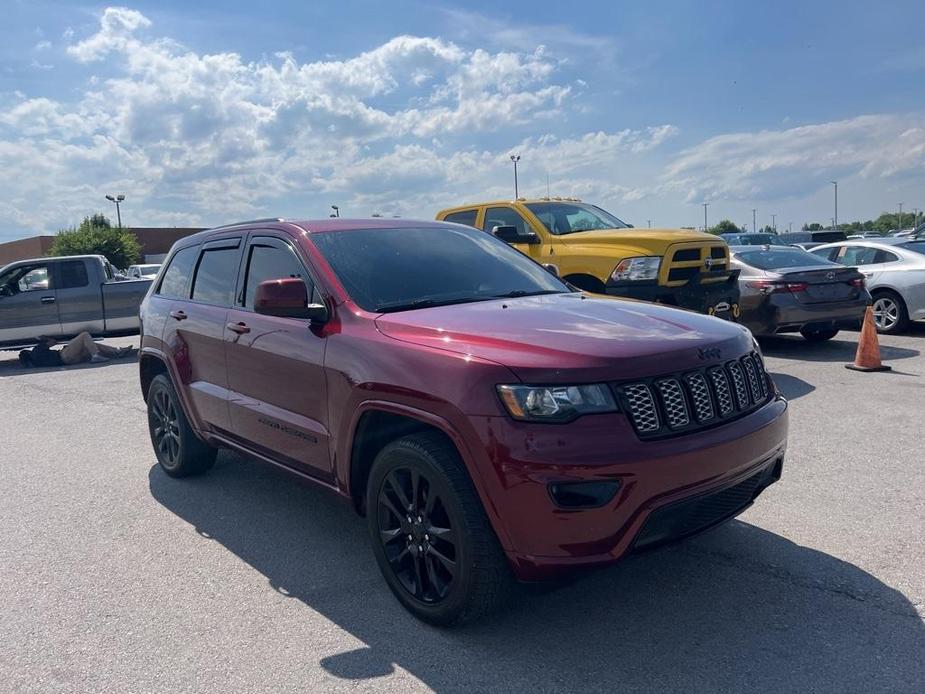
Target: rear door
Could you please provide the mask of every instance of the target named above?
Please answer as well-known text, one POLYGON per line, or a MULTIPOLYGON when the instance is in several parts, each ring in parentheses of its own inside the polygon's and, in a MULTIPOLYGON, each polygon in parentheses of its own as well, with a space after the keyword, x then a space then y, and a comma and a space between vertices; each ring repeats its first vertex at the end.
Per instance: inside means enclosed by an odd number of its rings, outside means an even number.
POLYGON ((324 359, 326 340, 321 329, 313 327, 308 320, 259 315, 253 311, 254 291, 261 281, 299 276, 306 282, 308 294, 316 304, 323 302, 308 271, 294 244, 284 235, 271 232, 255 232, 250 237, 244 256, 235 305, 228 313, 226 334, 230 411, 234 436, 261 452, 298 469, 325 479, 333 478, 330 456, 324 359))
POLYGON ((61 334, 61 329, 51 267, 52 263, 37 261, 37 262, 18 266, 4 272, 0 279, 0 342, 11 342, 28 341, 42 335, 57 336, 61 334))
POLYGON ((165 327, 163 337, 173 355, 186 395, 202 425, 208 429, 226 432, 231 428, 228 407, 228 389, 224 335, 228 312, 234 300, 235 286, 241 256, 242 238, 238 235, 207 242, 201 246, 193 270, 188 299, 175 300, 171 305, 165 327))
POLYGON ((53 270, 59 316, 62 326, 62 333, 66 335, 75 335, 83 331, 99 334, 104 330, 102 299, 99 285, 91 286, 91 283, 86 260, 62 260, 54 263, 53 270))

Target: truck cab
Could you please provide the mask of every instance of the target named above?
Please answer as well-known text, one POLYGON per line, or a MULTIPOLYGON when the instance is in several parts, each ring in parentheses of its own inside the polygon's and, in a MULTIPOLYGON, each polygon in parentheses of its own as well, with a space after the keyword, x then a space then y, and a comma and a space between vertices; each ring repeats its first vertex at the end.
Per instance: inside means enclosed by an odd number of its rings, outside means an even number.
POLYGON ((731 319, 739 317, 737 271, 730 268, 728 244, 715 235, 680 229, 637 229, 599 207, 571 198, 552 197, 481 203, 446 209, 437 214, 437 220, 465 224, 494 234, 541 264, 554 265, 563 279, 585 291, 657 302, 731 319))

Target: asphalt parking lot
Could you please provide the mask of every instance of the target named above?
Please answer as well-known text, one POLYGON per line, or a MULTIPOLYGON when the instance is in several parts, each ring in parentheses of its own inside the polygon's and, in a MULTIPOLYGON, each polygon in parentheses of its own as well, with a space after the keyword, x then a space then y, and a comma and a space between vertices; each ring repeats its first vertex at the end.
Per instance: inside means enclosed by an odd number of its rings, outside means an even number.
POLYGON ((364 525, 345 504, 327 494, 235 454, 222 453, 211 475, 184 481, 167 478, 157 467, 149 444, 134 359, 68 368, 22 372, 12 352, 0 356, 0 691, 54 691, 444 691, 925 692, 925 425, 925 325, 919 323, 910 335, 881 338, 883 358, 895 371, 865 375, 842 368, 854 355, 857 333, 843 333, 830 343, 810 345, 797 338, 768 339, 763 345, 769 369, 791 402, 791 437, 783 478, 737 520, 689 542, 642 555, 553 592, 519 597, 504 614, 465 629, 442 631, 415 622, 388 593, 368 547, 364 525))

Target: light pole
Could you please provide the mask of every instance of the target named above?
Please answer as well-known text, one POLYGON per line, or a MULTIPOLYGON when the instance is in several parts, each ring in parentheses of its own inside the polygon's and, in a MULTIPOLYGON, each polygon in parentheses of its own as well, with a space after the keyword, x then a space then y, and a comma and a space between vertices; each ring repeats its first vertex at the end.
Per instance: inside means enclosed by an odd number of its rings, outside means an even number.
POLYGON ((121 202, 123 202, 125 198, 125 194, 118 194, 114 196, 109 194, 106 194, 105 198, 116 205, 117 214, 117 218, 118 228, 122 229, 120 207, 121 202))
POLYGON ((757 210, 753 208, 752 213, 753 211, 753 233, 756 232, 756 214, 757 210))
POLYGON ((793 222, 791 221, 789 222, 788 223, 788 232, 792 232, 792 228, 793 222))
POLYGON ((904 203, 900 202, 899 204, 898 202, 899 209, 899 213, 898 230, 902 230, 902 217, 903 213, 902 210, 904 203))
POLYGON ((339 207, 336 205, 331 205, 331 209, 335 212, 329 216, 337 218, 340 216, 339 213, 339 207))
POLYGON ((704 211, 704 232, 706 233, 708 229, 708 218, 707 209, 710 203, 704 202, 702 204, 704 211))
POLYGON ((519 198, 518 178, 517 171, 517 164, 521 158, 520 155, 515 155, 511 154, 510 158, 513 163, 514 171, 515 195, 515 200, 519 198))
POLYGON ((836 231, 838 230, 838 219, 837 215, 838 207, 838 185, 837 181, 831 181, 834 187, 834 211, 833 226, 836 231))
POLYGON ((776 214, 772 214, 771 216, 772 220, 772 228, 775 234, 776 234, 776 214))
POLYGON ((651 219, 649 219, 648 218, 647 223, 648 228, 651 228, 651 219))
POLYGON ((913 222, 912 226, 915 227, 917 226, 919 208, 913 208, 914 217, 913 218, 913 222))

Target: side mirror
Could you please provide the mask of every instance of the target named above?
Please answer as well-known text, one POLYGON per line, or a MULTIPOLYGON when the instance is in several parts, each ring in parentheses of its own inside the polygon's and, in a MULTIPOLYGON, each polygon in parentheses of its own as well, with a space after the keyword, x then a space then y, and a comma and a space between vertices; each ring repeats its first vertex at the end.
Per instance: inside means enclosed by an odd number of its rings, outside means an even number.
POLYGON ((557 265, 553 264, 542 264, 543 268, 548 272, 557 278, 560 277, 559 269, 557 265))
POLYGON ((536 234, 531 232, 524 233, 520 233, 517 227, 512 225, 494 226, 491 233, 497 238, 507 243, 518 244, 538 244, 540 241, 536 234))
POLYGON ((322 304, 310 304, 308 300, 308 293, 304 280, 297 278, 283 278, 274 280, 269 280, 259 283, 255 291, 254 310, 258 314, 282 317, 307 319, 317 323, 325 323, 328 318, 327 308, 322 304))

